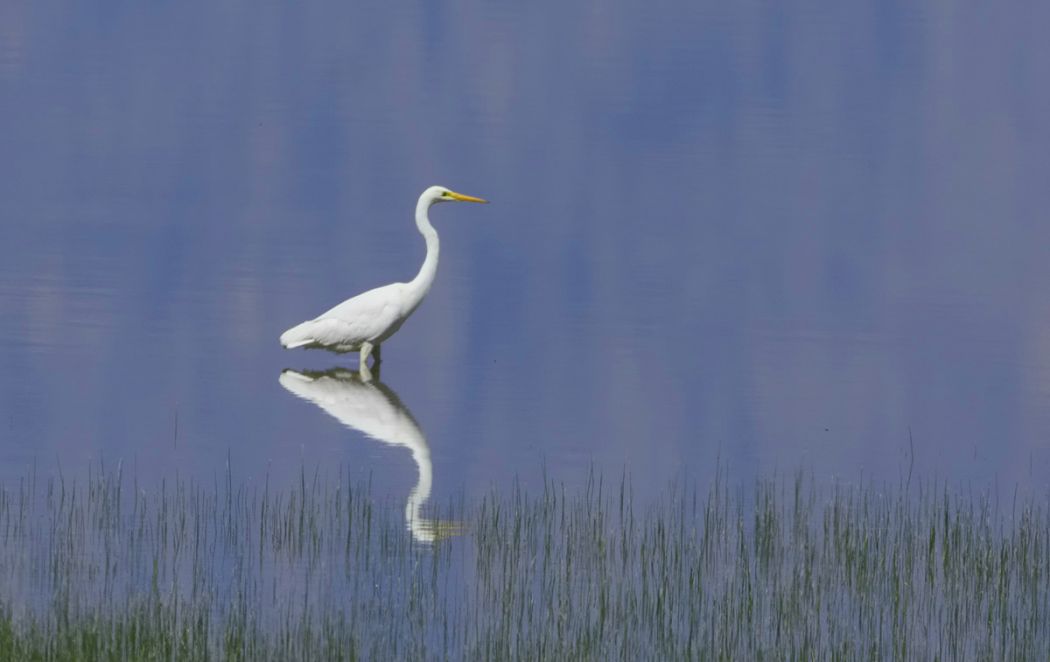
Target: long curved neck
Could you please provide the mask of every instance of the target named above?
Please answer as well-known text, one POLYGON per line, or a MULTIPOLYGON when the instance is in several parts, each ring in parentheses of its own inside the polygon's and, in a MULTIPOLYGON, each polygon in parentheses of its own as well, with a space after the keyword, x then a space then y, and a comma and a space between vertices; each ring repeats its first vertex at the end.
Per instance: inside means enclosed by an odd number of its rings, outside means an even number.
POLYGON ((422 542, 434 542, 435 536, 433 523, 422 516, 422 507, 428 501, 432 487, 432 464, 428 447, 424 443, 412 449, 413 457, 417 465, 419 475, 417 483, 408 496, 405 506, 405 516, 407 528, 411 531, 416 539, 422 542))
POLYGON ((429 199, 421 198, 417 205, 415 214, 417 228, 424 238, 426 243, 426 255, 423 263, 416 277, 408 283, 413 298, 412 309, 419 303, 429 290, 435 278, 440 248, 438 234, 429 221, 428 212, 431 203, 429 199))

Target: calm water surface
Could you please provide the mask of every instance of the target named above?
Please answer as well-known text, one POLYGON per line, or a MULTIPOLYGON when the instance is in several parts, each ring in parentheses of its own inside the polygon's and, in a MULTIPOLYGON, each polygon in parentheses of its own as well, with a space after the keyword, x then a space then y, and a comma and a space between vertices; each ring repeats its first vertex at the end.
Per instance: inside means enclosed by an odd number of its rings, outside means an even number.
POLYGON ((866 2, 822 6, 811 3, 584 3, 523 7, 482 1, 392 9, 323 2, 50 5, 16 0, 0 4, 0 451, 0 480, 15 480, 29 468, 75 475, 100 462, 133 467, 140 481, 223 475, 228 461, 237 480, 296 481, 299 469, 345 467, 411 508, 425 481, 418 439, 427 451, 430 499, 477 495, 516 479, 529 487, 547 477, 581 486, 590 469, 634 476, 637 494, 655 494, 681 475, 703 482, 719 462, 735 480, 807 466, 822 480, 895 479, 904 471, 961 484, 1047 486, 1050 464, 1050 145, 1050 42, 1042 38, 1050 4, 1019 2, 999 6, 866 2), (279 332, 359 291, 415 275, 424 252, 411 215, 419 192, 434 182, 493 200, 491 206, 443 205, 431 213, 443 241, 438 280, 422 308, 384 348, 383 389, 364 393, 348 374, 329 373, 328 405, 293 390, 282 375, 355 367, 356 357, 280 349, 279 332), (362 393, 414 425, 414 447, 347 419, 362 393))

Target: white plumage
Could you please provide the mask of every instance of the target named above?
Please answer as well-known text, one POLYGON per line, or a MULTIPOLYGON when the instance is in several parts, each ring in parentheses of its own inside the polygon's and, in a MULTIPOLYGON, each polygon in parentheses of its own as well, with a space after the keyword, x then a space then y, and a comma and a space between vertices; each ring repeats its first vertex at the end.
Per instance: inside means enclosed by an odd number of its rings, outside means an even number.
POLYGON ((359 351, 361 372, 367 373, 367 359, 374 349, 378 363, 380 344, 395 333, 420 304, 432 285, 436 272, 440 248, 437 232, 430 223, 428 215, 429 207, 438 202, 452 201, 487 202, 483 199, 456 193, 442 186, 432 186, 422 193, 416 207, 416 224, 426 243, 426 257, 417 276, 409 283, 395 283, 372 289, 343 302, 317 317, 290 328, 281 335, 280 342, 286 348, 321 348, 337 352, 359 351))
POLYGON ((425 543, 431 543, 462 532, 463 526, 458 522, 425 518, 422 511, 432 491, 433 469, 429 447, 423 432, 407 408, 390 388, 377 381, 372 381, 366 373, 356 373, 343 369, 334 369, 322 373, 286 370, 281 373, 279 380, 282 386, 300 398, 312 402, 346 426, 384 443, 409 449, 418 471, 417 483, 408 496, 405 506, 406 525, 416 540, 425 543))
POLYGON ((358 351, 363 342, 380 343, 394 332, 412 311, 403 309, 403 303, 410 299, 411 292, 405 292, 409 284, 395 283, 367 291, 341 303, 312 320, 304 322, 284 332, 279 340, 286 349, 314 345, 338 352, 358 351))

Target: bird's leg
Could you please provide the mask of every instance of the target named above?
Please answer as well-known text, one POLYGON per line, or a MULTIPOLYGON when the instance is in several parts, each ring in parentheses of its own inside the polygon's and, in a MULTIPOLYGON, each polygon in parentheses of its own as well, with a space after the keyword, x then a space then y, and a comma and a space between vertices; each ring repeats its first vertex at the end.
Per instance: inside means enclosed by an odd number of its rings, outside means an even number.
POLYGON ((381 344, 376 344, 374 345, 371 353, 373 357, 372 367, 374 368, 374 373, 376 380, 380 379, 381 361, 381 344))
POLYGON ((368 368, 368 359, 374 348, 372 344, 368 342, 365 342, 361 344, 359 352, 359 369, 363 374, 368 368))
POLYGON ((368 365, 368 358, 373 350, 373 344, 366 342, 360 346, 359 363, 359 377, 364 382, 368 382, 372 380, 372 375, 368 365))

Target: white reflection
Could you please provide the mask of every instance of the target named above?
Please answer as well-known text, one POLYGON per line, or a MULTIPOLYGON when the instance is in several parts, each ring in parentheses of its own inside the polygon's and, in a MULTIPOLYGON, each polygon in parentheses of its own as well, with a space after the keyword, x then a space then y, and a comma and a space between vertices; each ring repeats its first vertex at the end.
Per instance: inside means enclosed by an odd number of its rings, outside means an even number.
POLYGON ((411 451, 419 473, 417 484, 410 493, 405 506, 406 525, 418 542, 429 543, 458 534, 464 528, 457 522, 425 519, 421 514, 422 508, 429 498, 432 486, 432 465, 428 444, 420 427, 392 389, 377 380, 373 380, 368 372, 361 374, 340 367, 323 372, 284 370, 279 379, 282 386, 297 396, 315 404, 345 425, 375 439, 391 445, 407 447, 411 451))

